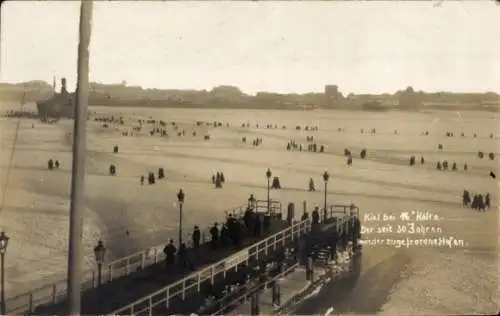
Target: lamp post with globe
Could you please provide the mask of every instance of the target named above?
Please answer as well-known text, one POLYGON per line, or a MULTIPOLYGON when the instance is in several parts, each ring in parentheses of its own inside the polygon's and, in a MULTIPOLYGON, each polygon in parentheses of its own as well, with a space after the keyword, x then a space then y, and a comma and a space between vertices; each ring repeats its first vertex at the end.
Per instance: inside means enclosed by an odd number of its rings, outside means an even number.
POLYGON ((267 182, 267 211, 270 212, 270 179, 272 175, 272 173, 270 169, 268 168, 266 172, 267 182))
POLYGON ((327 171, 326 170, 323 174, 324 186, 324 212, 323 210, 324 222, 327 218, 327 188, 329 177, 329 175, 327 171))
POLYGON ((94 249, 95 260, 98 268, 98 288, 102 283, 102 268, 105 258, 106 250, 107 250, 105 246, 104 245, 102 240, 99 240, 98 243, 94 249))
POLYGON ((177 195, 177 197, 179 205, 179 245, 183 244, 182 243, 182 224, 183 226, 182 220, 183 216, 182 215, 183 205, 185 197, 185 195, 182 189, 180 189, 177 195))

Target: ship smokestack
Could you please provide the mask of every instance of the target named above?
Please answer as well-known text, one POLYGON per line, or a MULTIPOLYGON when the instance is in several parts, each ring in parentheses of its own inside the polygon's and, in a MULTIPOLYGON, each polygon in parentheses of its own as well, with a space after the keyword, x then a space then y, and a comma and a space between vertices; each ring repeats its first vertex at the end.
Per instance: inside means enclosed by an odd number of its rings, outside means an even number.
POLYGON ((67 94, 66 82, 66 78, 62 78, 61 81, 61 94, 67 94))

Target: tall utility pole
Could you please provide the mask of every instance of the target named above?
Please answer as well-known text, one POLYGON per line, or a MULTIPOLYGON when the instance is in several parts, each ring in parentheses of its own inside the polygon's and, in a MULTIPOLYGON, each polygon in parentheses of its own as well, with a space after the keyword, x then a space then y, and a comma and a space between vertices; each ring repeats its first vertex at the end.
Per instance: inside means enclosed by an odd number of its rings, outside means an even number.
POLYGON ((74 123, 73 152, 72 171, 71 194, 69 236, 68 255, 68 275, 67 279, 68 299, 69 304, 68 308, 67 315, 81 315, 81 278, 83 258, 82 235, 83 228, 84 194, 86 151, 86 130, 88 99, 89 71, 89 48, 91 33, 92 7, 93 5, 92 0, 81 0, 79 32, 78 60, 76 98, 76 105, 74 123))

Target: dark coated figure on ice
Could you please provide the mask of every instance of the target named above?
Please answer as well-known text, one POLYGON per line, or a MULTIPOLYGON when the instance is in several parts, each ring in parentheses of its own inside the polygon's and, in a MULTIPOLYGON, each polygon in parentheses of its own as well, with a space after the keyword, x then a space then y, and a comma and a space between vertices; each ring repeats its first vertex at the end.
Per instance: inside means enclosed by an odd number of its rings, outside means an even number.
POLYGON ((367 158, 366 157, 366 149, 362 149, 362 151, 360 153, 360 157, 363 159, 367 158))
POLYGON ((142 174, 140 177, 140 184, 143 185, 144 185, 145 178, 142 174))
POLYGON ((442 165, 440 161, 438 161, 436 165, 436 169, 438 170, 442 170, 442 165))
POLYGON ((59 160, 55 160, 55 161, 54 165, 56 169, 59 169, 60 168, 60 164, 59 160))
POLYGON ((164 179, 165 177, 165 175, 164 168, 161 168, 161 166, 158 170, 158 179, 164 179))
POLYGON ((347 164, 350 168, 352 166, 353 160, 351 156, 348 156, 347 159, 347 164))
POLYGON ((495 154, 491 152, 490 151, 489 155, 488 155, 490 160, 494 160, 495 158, 495 154))
POLYGON ((454 162, 453 161, 451 170, 453 171, 457 171, 457 164, 458 163, 454 162))
POLYGON ((119 148, 116 144, 113 148, 113 152, 116 153, 120 152, 119 151, 119 148))
POLYGON ((467 163, 464 163, 464 171, 467 171, 468 170, 468 166, 467 163))
POLYGON ((482 159, 484 157, 484 153, 481 151, 479 151, 478 154, 478 158, 482 159))
POLYGON ((271 188, 274 189, 281 189, 281 186, 280 182, 279 177, 275 176, 272 181, 271 188))
POLYGON ((484 200, 483 202, 483 197, 481 194, 475 194, 472 200, 471 207, 471 208, 478 211, 484 211, 485 209, 484 200))
POLYGON ((151 185, 155 184, 156 182, 155 176, 153 172, 149 172, 148 175, 148 184, 151 185))
POLYGON ((409 161, 409 165, 411 166, 415 165, 415 156, 413 155, 411 155, 409 161))
POLYGON ((351 154, 350 149, 349 151, 346 147, 344 150, 344 156, 351 156, 351 154))
POLYGON ((470 202, 471 204, 471 199, 470 194, 468 190, 464 190, 462 196, 462 202, 463 206, 469 206, 470 202))
POLYGON ((217 172, 215 176, 215 188, 222 188, 222 183, 223 183, 222 179, 221 174, 220 172, 217 172))
POLYGON ((316 191, 315 188, 315 184, 313 178, 311 177, 309 181, 309 191, 312 192, 316 191))
POLYGON ((48 162, 48 168, 49 170, 53 170, 54 166, 54 162, 53 159, 49 159, 48 162))
POLYGON ((421 164, 425 164, 425 160, 423 156, 421 156, 420 162, 421 164))
POLYGON ((448 170, 448 161, 446 160, 444 160, 442 164, 443 166, 443 170, 446 170, 444 171, 448 170))
POLYGON ((443 145, 442 144, 438 144, 438 148, 439 150, 443 150, 443 145))
POLYGON ((116 175, 116 166, 112 164, 109 167, 109 175, 114 176, 116 175))
POLYGON ((485 209, 489 209, 491 205, 490 202, 491 204, 490 198, 490 194, 488 193, 485 195, 484 204, 485 209))

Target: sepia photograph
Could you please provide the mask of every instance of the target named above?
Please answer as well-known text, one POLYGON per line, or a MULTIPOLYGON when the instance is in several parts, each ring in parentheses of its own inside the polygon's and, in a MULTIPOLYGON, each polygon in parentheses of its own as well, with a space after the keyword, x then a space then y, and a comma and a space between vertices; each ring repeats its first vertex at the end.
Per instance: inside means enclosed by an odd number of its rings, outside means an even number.
POLYGON ((144 1, 70 0, 66 1, 2 1, 0 11, 0 315, 494 315, 500 312, 499 158, 500 150, 500 8, 496 1, 144 1))

